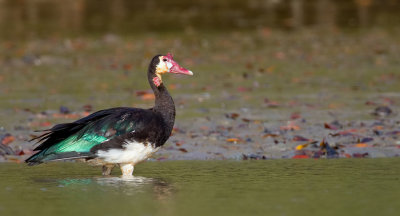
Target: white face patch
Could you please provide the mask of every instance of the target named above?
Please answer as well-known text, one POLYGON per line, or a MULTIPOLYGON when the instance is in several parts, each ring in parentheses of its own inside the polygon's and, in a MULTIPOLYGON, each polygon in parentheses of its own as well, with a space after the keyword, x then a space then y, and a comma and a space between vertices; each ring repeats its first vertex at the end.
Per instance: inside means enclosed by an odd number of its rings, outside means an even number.
MULTIPOLYGON (((168 63, 162 60, 164 59, 163 56, 160 56, 159 61, 160 61, 157 66, 156 69, 156 73, 158 74, 162 74, 170 71, 168 70, 170 69, 167 64, 168 63)), ((172 65, 170 62, 171 66, 172 68, 172 65)))

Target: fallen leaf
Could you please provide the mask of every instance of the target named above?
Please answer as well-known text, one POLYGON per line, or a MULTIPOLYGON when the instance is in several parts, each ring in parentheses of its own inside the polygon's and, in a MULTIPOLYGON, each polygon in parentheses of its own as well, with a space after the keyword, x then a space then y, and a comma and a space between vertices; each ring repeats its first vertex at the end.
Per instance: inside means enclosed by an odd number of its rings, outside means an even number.
POLYGON ((176 142, 175 143, 176 146, 180 146, 184 143, 178 141, 176 142))
POLYGON ((265 98, 264 101, 264 102, 268 107, 273 108, 279 107, 280 105, 277 101, 273 101, 268 99, 269 98, 265 98))
POLYGON ((327 106, 331 109, 337 109, 344 106, 342 105, 344 104, 332 103, 331 103, 327 106))
POLYGON ((349 129, 347 130, 341 131, 337 133, 333 134, 330 134, 330 135, 335 137, 336 136, 340 136, 338 135, 345 136, 359 136, 353 133, 356 133, 361 131, 357 129, 349 129))
POLYGON ((172 132, 175 133, 182 133, 180 134, 187 133, 185 131, 177 127, 173 127, 173 128, 172 132))
POLYGON ((71 114, 55 113, 51 116, 53 116, 53 118, 59 118, 72 119, 76 119, 80 117, 78 114, 71 113, 71 114))
POLYGON ((291 83, 295 83, 293 84, 300 83, 302 81, 301 78, 297 77, 294 77, 291 79, 291 83))
POLYGON ((292 140, 295 141, 313 141, 310 139, 308 139, 302 136, 297 135, 295 136, 294 136, 292 140))
POLYGON ((295 159, 306 159, 311 158, 307 155, 296 155, 291 158, 295 159))
POLYGON ((228 113, 224 115, 226 116, 226 117, 234 120, 240 116, 240 114, 236 113, 228 113))
POLYGON ((123 66, 124 70, 131 70, 132 68, 132 64, 124 64, 123 66))
POLYGON ((265 134, 264 133, 263 138, 271 137, 275 137, 280 136, 278 134, 274 134, 268 133, 270 134, 265 134))
POLYGON ((225 140, 228 142, 237 142, 240 140, 237 138, 229 138, 225 140))
POLYGON ((256 124, 261 124, 263 122, 260 120, 254 120, 253 123, 256 124))
POLYGON ((246 68, 250 70, 253 69, 254 66, 253 65, 251 62, 247 62, 245 66, 246 68))
POLYGON ((344 153, 344 156, 347 158, 351 158, 351 155, 347 153, 344 153))
POLYGON ((40 122, 39 126, 42 127, 48 127, 52 125, 52 123, 47 121, 43 122, 40 122))
POLYGON ((295 112, 291 114, 290 119, 295 120, 301 118, 301 117, 300 113, 296 112, 295 112))
POLYGON ((373 106, 377 105, 377 103, 372 101, 366 101, 365 104, 368 105, 375 105, 373 106))
POLYGON ((178 87, 178 85, 176 84, 169 84, 168 87, 168 89, 177 89, 178 87))
POLYGON ((297 145, 295 149, 297 150, 301 150, 309 145, 311 143, 307 143, 305 144, 297 145))
POLYGON ((242 87, 238 87, 237 90, 237 91, 242 92, 248 92, 252 91, 252 88, 249 88, 241 86, 242 87))
POLYGON ((146 93, 148 94, 141 95, 141 99, 144 100, 154 100, 155 99, 155 95, 152 93, 146 93))
POLYGON ((136 91, 135 94, 136 92, 136 96, 138 96, 143 100, 154 100, 155 98, 155 96, 153 92, 147 91, 136 91))
POLYGON ((179 148, 178 150, 184 153, 185 153, 189 152, 184 148, 179 148))
POLYGON ((10 134, 8 134, 4 135, 1 139, 1 144, 6 145, 10 144, 11 143, 15 140, 15 137, 10 134))
POLYGON ((361 148, 365 147, 369 147, 369 145, 365 143, 358 143, 354 145, 353 146, 353 147, 357 147, 361 148))
POLYGON ((251 122, 251 120, 246 118, 242 118, 242 121, 247 123, 251 122))
POLYGON ((82 115, 80 116, 85 117, 91 114, 90 112, 86 111, 85 111, 80 114, 82 115))
POLYGON ((89 104, 87 104, 83 106, 83 110, 86 112, 91 112, 93 110, 93 106, 89 104))
POLYGON ((275 58, 280 59, 278 60, 282 60, 286 58, 286 54, 283 52, 276 52, 275 54, 275 58))
POLYGON ((294 121, 289 121, 287 125, 285 126, 281 126, 280 129, 283 130, 300 130, 300 127, 293 122, 294 121))
POLYGON ((19 158, 15 157, 7 157, 7 161, 13 162, 16 163, 21 163, 21 160, 19 158))
POLYGON ((337 130, 339 129, 335 126, 331 124, 325 123, 324 124, 324 128, 327 129, 333 130, 337 130))
POLYGON ((355 158, 363 158, 368 156, 370 155, 366 152, 367 153, 354 153, 353 156, 355 158))
POLYGON ((209 127, 205 126, 201 126, 200 129, 204 131, 210 130, 209 129, 209 127))

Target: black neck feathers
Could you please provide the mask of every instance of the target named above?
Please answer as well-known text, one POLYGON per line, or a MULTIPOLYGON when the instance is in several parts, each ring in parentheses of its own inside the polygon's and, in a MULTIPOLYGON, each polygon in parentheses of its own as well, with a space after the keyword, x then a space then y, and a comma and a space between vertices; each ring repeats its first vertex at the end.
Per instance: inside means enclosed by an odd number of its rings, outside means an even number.
POLYGON ((154 84, 153 79, 153 78, 157 77, 155 70, 156 70, 157 65, 159 62, 159 55, 154 57, 149 66, 148 73, 148 81, 154 93, 155 97, 155 104, 153 108, 154 111, 160 114, 163 118, 165 122, 169 132, 171 132, 174 124, 175 118, 175 105, 173 100, 171 96, 166 88, 162 82, 158 87, 154 84))

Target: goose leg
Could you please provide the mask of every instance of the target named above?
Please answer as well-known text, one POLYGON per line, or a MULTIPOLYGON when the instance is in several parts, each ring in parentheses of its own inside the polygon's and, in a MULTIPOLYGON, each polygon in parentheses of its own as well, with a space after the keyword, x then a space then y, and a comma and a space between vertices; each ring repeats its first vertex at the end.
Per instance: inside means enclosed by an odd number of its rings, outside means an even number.
POLYGON ((102 175, 105 176, 106 176, 111 174, 112 170, 115 166, 116 165, 103 165, 102 168, 102 175))
POLYGON ((128 163, 126 164, 120 164, 120 168, 122 173, 122 177, 132 177, 132 174, 134 170, 134 168, 133 164, 128 163))

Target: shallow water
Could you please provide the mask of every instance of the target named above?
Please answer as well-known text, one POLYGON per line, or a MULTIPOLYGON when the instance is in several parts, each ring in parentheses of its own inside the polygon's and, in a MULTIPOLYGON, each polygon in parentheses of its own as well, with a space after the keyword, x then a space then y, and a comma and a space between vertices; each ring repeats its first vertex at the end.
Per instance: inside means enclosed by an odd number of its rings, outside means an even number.
POLYGON ((56 163, 31 167, 21 164, 0 163, 0 215, 75 215, 244 215, 397 215, 400 210, 398 202, 400 195, 400 158, 390 158, 386 159, 349 159, 327 160, 279 160, 257 161, 187 161, 147 162, 136 167, 134 179, 124 180, 118 177, 119 171, 115 170, 112 177, 106 178, 99 175, 100 169, 77 163, 56 163))

